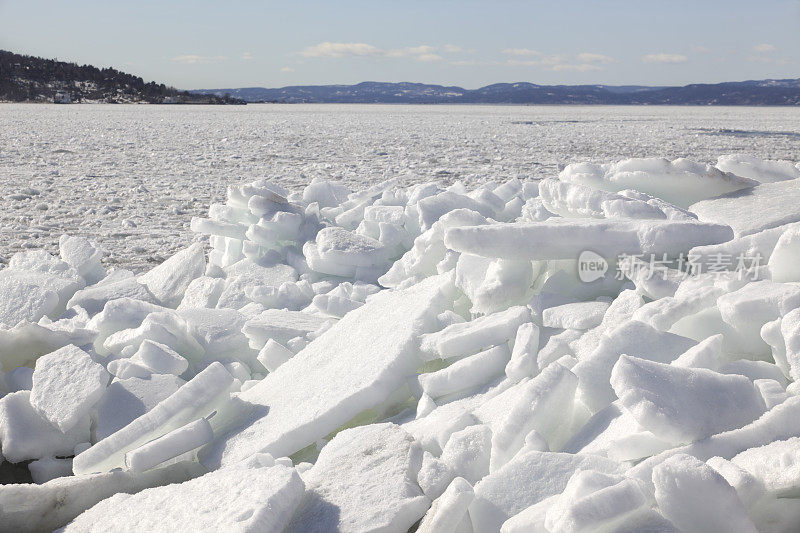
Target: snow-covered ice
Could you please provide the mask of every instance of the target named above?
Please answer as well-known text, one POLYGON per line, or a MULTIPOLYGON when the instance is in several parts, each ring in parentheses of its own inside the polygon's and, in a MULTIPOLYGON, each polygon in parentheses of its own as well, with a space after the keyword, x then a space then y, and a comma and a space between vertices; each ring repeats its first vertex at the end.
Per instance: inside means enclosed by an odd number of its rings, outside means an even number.
POLYGON ((559 174, 544 164, 545 181, 517 167, 485 164, 494 178, 401 179, 397 169, 365 184, 317 168, 301 182, 278 178, 231 184, 203 213, 191 211, 198 240, 175 235, 154 267, 131 261, 132 271, 114 268, 101 233, 59 237, 57 254, 31 249, 11 256, 0 272, 0 476, 0 529, 85 531, 154 530, 515 532, 520 531, 791 531, 800 518, 800 275, 796 204, 800 182, 784 153, 780 162, 739 155, 704 161, 635 158, 601 163, 577 160, 559 174))

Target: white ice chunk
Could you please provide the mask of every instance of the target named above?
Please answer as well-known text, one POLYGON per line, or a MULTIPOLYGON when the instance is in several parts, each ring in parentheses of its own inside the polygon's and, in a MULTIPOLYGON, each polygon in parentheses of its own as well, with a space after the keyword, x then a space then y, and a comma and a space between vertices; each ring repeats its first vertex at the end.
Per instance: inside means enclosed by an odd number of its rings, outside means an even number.
POLYGON ((80 276, 84 278, 89 285, 98 282, 105 275, 105 271, 101 263, 103 252, 101 248, 87 240, 83 237, 75 236, 62 235, 59 240, 59 251, 61 259, 74 268, 80 276))
POLYGON ((214 278, 206 276, 202 276, 195 279, 190 282, 178 307, 178 310, 189 308, 215 308, 225 286, 225 280, 220 278, 214 278))
POLYGON ((688 455, 680 454, 672 457, 655 468, 653 472, 653 482, 655 486, 655 497, 661 513, 677 527, 684 531, 722 531, 734 533, 757 533, 756 529, 734 490, 721 475, 708 465, 688 455))
POLYGON ((579 470, 570 478, 564 491, 546 512, 545 525, 550 532, 598 532, 613 531, 622 524, 649 511, 650 502, 642 483, 635 480, 588 470, 579 470))
POLYGON ((469 512, 474 530, 482 532, 497 532, 505 521, 532 505, 563 491, 572 474, 579 469, 591 469, 610 474, 619 472, 618 464, 605 458, 591 455, 577 455, 561 453, 531 451, 516 457, 502 468, 485 477, 474 487, 475 499, 469 508, 469 512))
POLYGON ((340 264, 358 267, 374 267, 384 264, 388 259, 388 251, 383 244, 374 239, 348 231, 342 228, 334 227, 321 229, 316 238, 316 250, 322 260, 340 264))
POLYGON ((739 375, 725 375, 705 369, 683 368, 622 355, 614 367, 611 378, 611 383, 625 409, 629 411, 643 427, 653 432, 656 436, 678 444, 696 441, 720 432, 742 427, 759 417, 766 409, 764 402, 751 380, 739 375))
POLYGON ((34 483, 42 484, 57 478, 64 477, 72 475, 72 458, 62 458, 48 457, 35 460, 28 464, 29 469, 34 483))
POLYGON ((489 472, 492 443, 492 431, 487 425, 473 425, 452 434, 445 445, 440 460, 445 463, 454 474, 463 478, 471 484, 475 484, 489 472))
POLYGON ((695 203, 689 208, 703 221, 730 225, 736 237, 753 234, 774 227, 800 221, 800 183, 797 179, 773 183, 766 183, 754 188, 695 203))
POLYGON ((586 330, 598 326, 601 322, 605 313, 609 307, 611 303, 598 301, 599 302, 579 302, 561 305, 544 309, 542 317, 544 326, 552 328, 586 330))
POLYGON ((204 417, 174 430, 135 449, 125 453, 125 465, 130 471, 141 472, 151 469, 168 460, 195 449, 211 441, 213 437, 213 431, 208 421, 204 417))
POLYGON ((510 358, 510 351, 507 344, 503 343, 487 350, 458 360, 442 370, 420 375, 419 382, 423 390, 429 396, 434 399, 459 391, 469 390, 489 381, 502 373, 510 358))
POLYGON ((628 471, 628 475, 635 476, 646 481, 650 481, 653 468, 673 455, 682 453, 689 454, 703 460, 718 456, 729 459, 746 449, 764 445, 777 440, 784 440, 800 435, 800 397, 793 396, 768 411, 758 419, 744 427, 717 434, 692 444, 670 449, 643 461, 628 471))
POLYGON ((567 422, 572 418, 572 407, 577 381, 574 374, 559 364, 555 363, 550 365, 532 380, 515 385, 516 392, 508 391, 508 401, 504 403, 503 414, 491 422, 493 429, 491 463, 491 470, 495 471, 504 465, 523 447, 525 438, 534 430, 546 441, 549 449, 558 449, 564 442, 568 436, 569 427, 567 422))
POLYGON ((273 372, 281 365, 293 357, 294 353, 281 344, 270 338, 258 354, 258 360, 268 371, 273 372))
POLYGON ((280 465, 267 468, 232 468, 219 470, 186 482, 142 490, 134 495, 119 493, 99 503, 79 516, 63 529, 63 533, 84 532, 163 531, 240 531, 245 532, 268 531, 281 531, 285 528, 303 495, 304 485, 296 470, 280 465))
POLYGON ((151 375, 145 378, 133 377, 113 380, 96 406, 96 412, 94 416, 93 441, 98 442, 115 433, 157 405, 163 400, 175 393, 185 382, 181 379, 172 375, 151 375))
MULTIPOLYGON (((785 364, 788 368, 789 376, 794 380, 800 380, 800 308, 788 312, 780 322, 780 332, 782 336, 784 351, 785 364)), ((779 358, 776 358, 776 363, 780 363, 779 358)))
POLYGON ((540 197, 545 208, 551 212, 563 217, 580 218, 623 218, 646 219, 666 219, 663 211, 657 207, 640 200, 578 184, 554 179, 545 179, 539 182, 540 197))
POLYGON ((139 277, 139 281, 144 284, 160 303, 166 307, 175 308, 180 304, 185 292, 191 281, 203 275, 206 266, 204 253, 202 244, 196 243, 178 252, 159 265, 139 277))
POLYGON ((783 160, 764 160, 745 154, 732 154, 730 155, 724 155, 719 157, 715 166, 724 172, 729 172, 747 178, 753 179, 763 183, 781 181, 800 178, 800 168, 796 167, 792 162, 783 160))
POLYGON ((451 325, 438 332, 422 336, 422 348, 429 359, 442 358, 447 359, 476 353, 483 349, 505 343, 514 337, 519 326, 523 323, 530 321, 530 312, 526 307, 518 306, 504 311, 481 317, 469 322, 460 323, 451 325))
POLYGON ((20 391, 5 395, 0 401, 0 443, 3 455, 7 461, 15 463, 29 459, 57 456, 71 456, 76 444, 88 440, 90 420, 88 416, 65 433, 55 427, 38 413, 30 404, 30 391, 20 391))
POLYGON ((472 313, 489 314, 506 309, 510 306, 524 304, 529 300, 532 293, 532 286, 538 271, 531 261, 495 260, 468 254, 461 254, 457 262, 455 284, 465 293, 472 303, 472 313))
POLYGON ((117 493, 133 494, 146 488, 173 483, 180 483, 205 473, 197 463, 182 462, 162 469, 152 470, 142 474, 136 474, 119 470, 101 474, 61 477, 42 484, 14 484, 0 486, 0 505, 4 529, 22 532, 52 531, 65 525, 81 513, 101 501, 117 493))
POLYGON ((261 349, 270 338, 282 344, 287 343, 290 339, 300 336, 304 336, 321 328, 331 319, 327 317, 303 312, 273 309, 268 309, 246 322, 242 328, 243 333, 247 336, 250 346, 255 349, 261 349))
POLYGON ((454 472, 441 460, 433 456, 427 449, 423 454, 423 461, 417 476, 417 481, 424 494, 431 500, 438 498, 446 489, 455 476, 454 472))
POLYGON ((103 366, 94 362, 88 354, 79 348, 70 345, 37 359, 32 381, 33 385, 30 394, 30 403, 35 410, 63 432, 67 432, 84 419, 103 394, 110 378, 103 366))
POLYGON ((539 370, 537 360, 539 345, 540 331, 538 326, 532 323, 525 323, 520 325, 515 336, 514 345, 510 360, 506 366, 505 371, 507 377, 516 382, 521 380, 526 377, 535 375, 539 370))
POLYGON ((692 203, 742 189, 753 188, 759 182, 722 171, 709 165, 696 162, 681 158, 670 161, 662 158, 635 158, 604 165, 589 163, 570 164, 558 175, 561 181, 580 184, 607 191, 620 191, 626 189, 634 189, 655 196, 682 207, 687 207, 692 203))
POLYGON ((173 311, 164 311, 149 313, 137 328, 119 331, 110 335, 103 343, 103 348, 108 352, 121 355, 125 349, 136 351, 145 340, 152 340, 168 346, 182 356, 191 360, 201 360, 205 354, 205 350, 194 337, 193 330, 184 318, 173 311))
POLYGON ((474 498, 474 492, 472 486, 463 478, 457 477, 450 484, 442 495, 435 500, 423 519, 417 530, 418 533, 457 533, 460 523, 467 514, 469 506, 474 498))
POLYGON ((423 516, 431 501, 424 495, 415 480, 422 461, 422 449, 409 434, 394 424, 376 424, 342 431, 323 448, 314 466, 302 475, 308 489, 286 532, 310 533, 336 531, 346 532, 379 531, 404 533, 423 516))
POLYGON ((87 287, 76 292, 67 303, 67 307, 79 306, 85 309, 91 316, 101 312, 106 304, 115 299, 128 298, 145 302, 155 303, 155 299, 146 286, 140 283, 133 276, 119 278, 115 276, 108 281, 104 280, 97 284, 87 287))
POLYGON ((786 229, 781 235, 777 242, 768 262, 770 272, 772 280, 778 282, 800 282, 800 224, 786 229))
POLYGON ((469 227, 457 227, 448 229, 445 236, 445 246, 456 251, 485 257, 524 260, 536 260, 577 259, 581 252, 596 249, 601 242, 604 256, 612 259, 624 254, 666 254, 671 257, 700 245, 720 243, 731 239, 734 235, 726 225, 690 221, 613 219, 573 219, 553 218, 542 222, 499 224, 469 227))
POLYGON ((156 374, 168 374, 179 375, 188 369, 188 361, 172 349, 166 345, 147 339, 140 344, 139 348, 130 360, 134 363, 144 367, 156 374))
POLYGON ((767 445, 751 448, 740 453, 731 459, 731 462, 748 472, 762 482, 766 489, 778 497, 797 497, 800 493, 800 437, 795 437, 790 439, 775 441, 767 445))
POLYGON ((790 230, 795 231, 800 227, 800 223, 790 223, 736 238, 724 243, 697 247, 690 250, 687 256, 692 258, 692 263, 707 273, 713 264, 715 269, 741 270, 766 266, 781 236, 790 230))
POLYGON ((215 441, 203 461, 207 465, 229 464, 258 451, 265 451, 277 456, 290 455, 334 431, 364 410, 377 406, 403 385, 422 363, 418 353, 418 336, 433 327, 437 315, 443 311, 448 300, 445 294, 452 286, 448 276, 429 279, 408 289, 400 291, 385 291, 372 297, 365 305, 349 313, 345 317, 255 386, 242 393, 244 426, 215 441))
POLYGON ((777 283, 765 280, 749 283, 740 289, 718 297, 717 304, 722 320, 733 328, 740 338, 736 352, 740 353, 761 356, 770 354, 770 348, 762 339, 760 333, 764 325, 800 306, 800 283, 777 283))
POLYGON ((225 267, 227 283, 215 307, 239 309, 253 300, 248 294, 262 287, 279 287, 286 282, 295 282, 298 278, 298 272, 291 266, 275 262, 270 259, 265 258, 257 262, 247 258, 225 267))
POLYGON ((705 368, 711 370, 718 370, 722 362, 722 357, 723 335, 713 335, 702 341, 682 354, 676 359, 670 363, 670 365, 687 368, 705 368))
POLYGON ((595 350, 571 369, 580 380, 579 397, 592 412, 596 412, 616 399, 616 395, 609 382, 614 365, 622 353, 663 363, 669 363, 696 344, 693 340, 670 333, 660 332, 642 322, 631 320, 604 334, 595 350))
POLYGON ((200 416, 206 416, 215 410, 221 402, 228 399, 233 378, 220 363, 214 362, 183 386, 152 409, 121 429, 74 458, 73 468, 76 474, 106 471, 123 466, 125 453, 200 416))
POLYGON ((56 291, 40 284, 37 279, 38 275, 28 275, 6 269, 0 272, 0 325, 11 327, 22 321, 29 321, 34 322, 56 310, 59 303, 59 297, 56 291))

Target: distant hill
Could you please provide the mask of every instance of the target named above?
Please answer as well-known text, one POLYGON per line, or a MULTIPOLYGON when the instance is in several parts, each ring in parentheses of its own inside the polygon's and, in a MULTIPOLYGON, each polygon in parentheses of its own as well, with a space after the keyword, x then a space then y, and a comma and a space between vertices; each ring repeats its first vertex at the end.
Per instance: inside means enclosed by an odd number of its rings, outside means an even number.
POLYGON ((110 68, 101 69, 88 65, 80 66, 74 63, 17 54, 0 50, 0 101, 27 102, 53 102, 58 92, 68 94, 71 102, 152 103, 230 104, 244 102, 240 100, 222 95, 195 94, 152 82, 145 83, 142 78, 110 68))
POLYGON ((587 104, 610 105, 800 105, 800 79, 758 80, 712 84, 694 84, 681 87, 617 86, 595 85, 557 86, 539 85, 527 82, 494 84, 474 90, 457 87, 404 82, 398 83, 364 82, 354 85, 291 86, 280 88, 240 88, 193 90, 192 93, 221 96, 226 94, 250 102, 321 103, 398 103, 421 104, 459 103, 470 104, 587 104))

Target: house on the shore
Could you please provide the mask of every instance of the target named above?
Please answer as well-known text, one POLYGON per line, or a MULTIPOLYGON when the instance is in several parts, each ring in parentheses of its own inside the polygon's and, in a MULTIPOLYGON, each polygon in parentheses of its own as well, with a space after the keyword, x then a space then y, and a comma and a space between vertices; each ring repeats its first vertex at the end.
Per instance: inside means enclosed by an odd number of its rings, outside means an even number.
POLYGON ((52 101, 57 104, 70 104, 71 102, 70 94, 65 91, 57 91, 52 101))

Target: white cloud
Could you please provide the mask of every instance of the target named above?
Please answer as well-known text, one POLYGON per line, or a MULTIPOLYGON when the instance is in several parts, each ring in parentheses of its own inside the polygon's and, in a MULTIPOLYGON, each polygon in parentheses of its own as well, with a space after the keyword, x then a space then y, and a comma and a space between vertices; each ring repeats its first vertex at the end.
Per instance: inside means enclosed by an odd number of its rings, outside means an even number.
POLYGON ((202 64, 217 63, 223 61, 227 59, 227 57, 219 55, 220 56, 204 56, 193 54, 185 54, 187 55, 182 55, 171 58, 171 61, 180 63, 185 64, 202 64))
POLYGON ((535 50, 524 48, 508 48, 503 50, 502 49, 502 53, 506 55, 517 56, 541 56, 542 54, 535 50))
POLYGON ((252 54, 249 52, 243 52, 241 58, 243 60, 252 60, 253 58, 252 54))
POLYGON ((391 53, 400 53, 400 55, 424 55, 433 54, 436 50, 434 47, 426 45, 419 46, 413 47, 408 47, 401 50, 395 50, 389 52, 391 53))
POLYGON ((527 49, 507 49, 502 52, 515 57, 504 60, 504 65, 515 67, 537 67, 543 70, 561 72, 586 72, 603 70, 602 64, 616 62, 613 58, 602 54, 590 53, 583 53, 572 56, 565 54, 557 54, 547 55, 527 49))
POLYGON ((603 69, 597 65, 593 64, 584 63, 582 64, 558 64, 550 66, 549 70, 555 71, 568 72, 579 72, 598 71, 603 69))
POLYGON ((286 66, 285 66, 281 68, 281 72, 287 73, 292 72, 294 72, 294 69, 290 67, 286 66))
POLYGON ((691 49, 693 52, 700 53, 707 53, 711 51, 708 47, 701 45, 691 45, 691 49))
POLYGON ((422 45, 397 49, 382 49, 366 43, 345 43, 324 42, 306 48, 299 53, 302 57, 317 58, 367 57, 386 58, 411 58, 418 61, 429 62, 443 59, 437 52, 435 47, 427 45, 422 45))
POLYGON ((770 53, 776 51, 776 47, 774 45, 766 43, 762 43, 755 46, 753 48, 754 51, 760 53, 770 53))
POLYGON ((528 67, 541 66, 543 62, 536 60, 527 60, 513 59, 509 59, 505 61, 505 65, 510 66, 524 67, 528 67))
POLYGON ((475 66, 479 64, 474 60, 458 60, 456 61, 450 61, 449 64, 453 66, 475 66))
POLYGON ((383 52, 379 49, 366 43, 345 43, 323 42, 316 45, 308 47, 299 53, 304 57, 313 57, 318 58, 322 57, 337 58, 348 56, 357 56, 361 57, 370 56, 380 56, 383 52))
POLYGON ((681 54, 660 53, 656 54, 652 54, 646 55, 642 57, 642 61, 646 63, 658 63, 673 64, 684 63, 688 61, 687 56, 681 54))
POLYGON ((604 64, 611 63, 615 62, 615 59, 609 56, 603 54, 595 53, 581 53, 577 55, 577 59, 582 63, 597 63, 604 64))
POLYGON ((420 54, 422 55, 415 56, 414 59, 421 62, 430 62, 439 61, 443 59, 441 55, 435 54, 420 54))
POLYGON ((445 44, 443 48, 445 52, 450 53, 458 53, 465 52, 463 48, 459 46, 451 44, 445 44))

